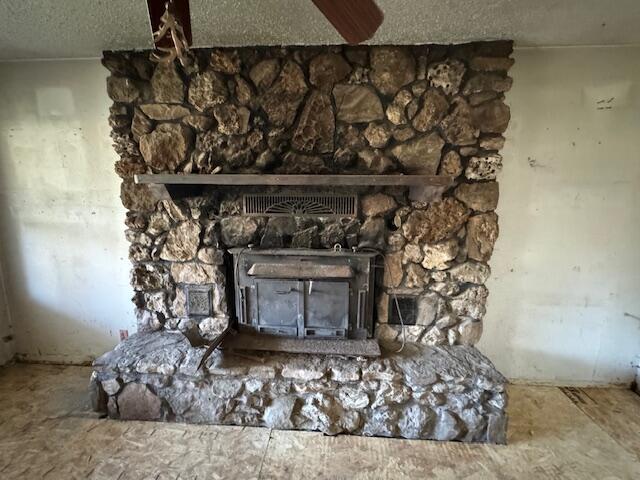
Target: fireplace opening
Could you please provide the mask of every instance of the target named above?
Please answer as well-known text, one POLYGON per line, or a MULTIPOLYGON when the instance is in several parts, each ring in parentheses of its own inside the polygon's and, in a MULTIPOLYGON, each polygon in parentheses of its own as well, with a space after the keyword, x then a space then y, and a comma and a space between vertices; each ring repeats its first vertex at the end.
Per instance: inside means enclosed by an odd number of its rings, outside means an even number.
POLYGON ((235 309, 238 325, 241 331, 298 338, 314 338, 362 340, 373 337, 374 295, 376 270, 374 266, 376 253, 344 250, 284 249, 272 249, 260 250, 244 248, 230 249, 234 265, 235 309))

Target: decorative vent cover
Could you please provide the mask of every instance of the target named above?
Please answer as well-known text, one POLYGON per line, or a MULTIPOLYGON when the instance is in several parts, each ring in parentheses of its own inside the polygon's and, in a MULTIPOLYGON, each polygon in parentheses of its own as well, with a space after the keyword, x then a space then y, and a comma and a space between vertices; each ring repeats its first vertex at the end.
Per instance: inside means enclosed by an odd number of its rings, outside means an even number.
POLYGON ((187 316, 207 316, 211 315, 211 287, 203 287, 191 286, 187 288, 187 316))
POLYGON ((293 194, 245 194, 243 198, 244 214, 250 215, 287 216, 293 215, 304 216, 330 216, 353 217, 357 216, 357 195, 306 194, 291 193, 293 194))

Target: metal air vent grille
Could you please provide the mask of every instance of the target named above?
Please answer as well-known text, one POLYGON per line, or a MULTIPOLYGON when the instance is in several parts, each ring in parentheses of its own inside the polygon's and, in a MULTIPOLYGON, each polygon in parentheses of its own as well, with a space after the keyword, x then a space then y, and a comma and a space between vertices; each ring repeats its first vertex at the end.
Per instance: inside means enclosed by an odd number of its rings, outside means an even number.
POLYGON ((245 194, 243 198, 243 206, 245 215, 290 216, 330 216, 353 217, 357 216, 357 195, 306 194, 245 194))

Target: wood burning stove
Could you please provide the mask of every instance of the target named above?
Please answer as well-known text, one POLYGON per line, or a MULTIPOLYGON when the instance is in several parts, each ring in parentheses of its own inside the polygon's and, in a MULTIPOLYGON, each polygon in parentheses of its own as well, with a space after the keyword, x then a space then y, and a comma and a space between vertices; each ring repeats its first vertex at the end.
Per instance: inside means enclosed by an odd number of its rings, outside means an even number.
POLYGON ((303 338, 351 339, 366 339, 373 337, 373 320, 375 272, 374 267, 375 253, 335 250, 289 249, 256 250, 247 248, 230 249, 233 256, 236 313, 240 330, 279 336, 303 338))

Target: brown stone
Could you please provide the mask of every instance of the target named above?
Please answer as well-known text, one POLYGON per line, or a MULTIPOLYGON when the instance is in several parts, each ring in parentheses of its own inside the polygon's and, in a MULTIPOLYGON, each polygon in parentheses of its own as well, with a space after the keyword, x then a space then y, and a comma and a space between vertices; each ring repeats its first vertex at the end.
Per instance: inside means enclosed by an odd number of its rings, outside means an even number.
POLYGON ((171 270, 171 275, 176 283, 193 284, 216 284, 222 281, 221 275, 218 269, 214 265, 203 264, 192 262, 186 263, 172 263, 170 268, 171 270))
POLYGON ((385 246, 385 237, 386 231, 384 219, 379 217, 368 217, 361 226, 359 234, 359 242, 358 246, 361 248, 370 248, 383 249, 385 246))
POLYGON ((249 73, 249 76, 259 92, 264 92, 272 85, 278 75, 280 68, 280 64, 278 59, 266 59, 268 60, 263 60, 252 67, 249 73))
POLYGON ((427 272, 419 265, 414 263, 410 263, 406 268, 405 286, 408 288, 416 288, 420 289, 425 287, 429 281, 429 276, 427 272))
POLYGON ((214 121, 210 116, 197 114, 193 114, 185 117, 181 120, 186 124, 198 132, 204 132, 210 130, 213 125, 214 121))
POLYGON ((312 84, 320 88, 324 91, 330 91, 333 85, 341 81, 347 77, 351 71, 351 67, 344 59, 341 55, 334 53, 322 53, 313 58, 309 65, 309 79, 312 84))
POLYGON ((393 101, 388 106, 386 110, 386 116, 390 122, 397 126, 407 122, 406 111, 406 106, 414 99, 411 93, 408 89, 403 89, 396 94, 393 101))
POLYGON ((415 243, 409 243, 404 246, 403 264, 414 263, 418 264, 422 261, 423 257, 423 253, 419 245, 415 243))
POLYGON ((414 210, 408 217, 402 228, 403 234, 409 241, 413 241, 431 243, 436 243, 449 237, 455 233, 467 220, 469 212, 465 205, 453 198, 448 197, 439 202, 433 203, 425 210, 414 210))
POLYGON ((153 122, 137 108, 134 111, 134 113, 131 125, 131 132, 134 139, 139 140, 140 137, 151 132, 154 126, 154 122, 153 122))
POLYGON ((425 244, 423 247, 423 256, 422 267, 433 270, 445 270, 449 268, 450 264, 456 257, 458 255, 459 247, 457 239, 453 238, 438 243, 430 244, 425 244))
POLYGON ((502 100, 498 99, 484 103, 472 109, 472 117, 475 125, 481 132, 490 133, 503 133, 507 128, 510 118, 510 109, 502 100))
POLYGON ((435 89, 429 89, 422 98, 422 107, 412 120, 413 127, 418 131, 425 132, 435 127, 440 122, 447 112, 449 106, 446 98, 435 89))
POLYGON ((440 88, 445 94, 450 96, 456 94, 458 91, 466 69, 461 61, 454 59, 450 59, 437 63, 429 67, 427 74, 427 78, 432 86, 440 88))
POLYGON ((393 212, 398 207, 397 203, 393 197, 382 193, 377 193, 362 197, 361 202, 361 209, 363 214, 368 217, 385 216, 393 212))
POLYGON ((448 151, 444 156, 441 162, 440 166, 439 175, 444 175, 456 177, 462 173, 462 165, 461 160, 459 154, 454 151, 448 151))
POLYGON ((174 63, 167 64, 165 63, 159 63, 155 68, 151 81, 151 87, 154 100, 160 103, 182 103, 184 100, 184 84, 182 79, 177 71, 174 63))
POLYGON ((414 137, 416 134, 415 130, 409 125, 402 126, 398 126, 393 129, 392 135, 394 139, 398 142, 405 142, 410 139, 414 137))
POLYGON ((369 172, 375 174, 383 174, 395 170, 395 166, 392 160, 385 156, 381 150, 375 149, 365 149, 358 152, 358 158, 363 167, 369 172))
POLYGON ((236 75, 235 80, 236 81, 235 94, 237 100, 240 104, 245 106, 251 104, 253 97, 253 92, 251 87, 245 79, 238 75, 236 75))
POLYGON ((174 261, 186 261, 194 259, 198 249, 200 238, 201 227, 198 222, 191 220, 179 224, 170 230, 160 256, 161 260, 174 261))
POLYGON ((148 184, 135 184, 132 179, 122 180, 121 187, 121 195, 120 195, 123 206, 127 209, 142 212, 149 212, 154 210, 157 200, 148 184))
POLYGON ((492 212, 470 217, 467 223, 467 230, 466 245, 468 258, 479 261, 485 262, 489 260, 492 254, 495 243, 499 233, 498 220, 498 215, 492 212))
POLYGON ((117 400, 119 416, 120 420, 142 420, 146 421, 159 420, 162 414, 161 400, 144 384, 130 383, 125 385, 121 393, 117 396, 117 400))
POLYGON ((370 76, 371 81, 380 92, 386 95, 393 95, 403 86, 415 80, 415 60, 407 47, 382 46, 372 48, 370 54, 371 69, 370 76))
POLYGON ((489 266, 483 263, 471 261, 467 261, 453 267, 449 270, 449 274, 452 280, 461 284, 468 283, 480 285, 486 283, 491 273, 489 266))
POLYGON ((263 109, 272 123, 277 126, 290 126, 294 120, 299 106, 307 91, 307 87, 303 73, 299 65, 292 61, 287 61, 283 67, 278 77, 268 90, 261 96, 260 103, 263 109))
POLYGON ((385 255, 383 283, 387 288, 394 288, 399 286, 402 282, 404 271, 402 263, 403 252, 396 252, 385 255))
POLYGON ((391 132, 386 124, 382 123, 370 123, 367 127, 364 132, 364 136, 367 140, 370 145, 375 148, 383 148, 388 142, 391 136, 391 132))
POLYGON ((236 216, 223 218, 221 221, 221 234, 223 242, 229 247, 238 246, 245 246, 256 240, 259 226, 258 222, 253 217, 236 216))
POLYGON ((278 173, 295 174, 313 174, 328 173, 329 170, 321 157, 317 156, 299 154, 290 150, 284 156, 281 166, 276 169, 278 173))
POLYGON ((335 119, 330 96, 315 89, 309 96, 300 116, 299 120, 292 139, 292 146, 300 151, 312 153, 328 153, 333 151, 334 145, 335 119))
POLYGON ((434 175, 437 171, 439 165, 442 147, 444 146, 444 142, 437 132, 432 132, 434 133, 416 138, 406 143, 395 146, 391 151, 392 155, 401 163, 406 173, 434 175))
POLYGON ((132 79, 125 77, 117 77, 112 75, 107 78, 107 91, 108 95, 114 102, 129 103, 134 102, 140 98, 141 92, 137 84, 132 79))
POLYGON ((142 174, 147 172, 147 167, 145 163, 132 162, 127 159, 120 159, 115 164, 115 171, 117 175, 124 179, 127 178, 127 179, 132 178, 137 174, 142 174))
POLYGON ((494 136, 484 136, 480 138, 480 148, 487 150, 500 150, 504 147, 505 139, 502 135, 496 135, 494 136))
POLYGON ((175 171, 180 164, 185 161, 192 144, 192 133, 190 129, 180 124, 164 123, 159 125, 154 131, 149 134, 140 137, 140 150, 144 158, 146 163, 156 171, 175 171))
POLYGON ((507 57, 491 57, 479 56, 471 59, 470 66, 472 70, 485 72, 488 71, 505 71, 509 70, 514 63, 514 59, 507 57))
POLYGON ((134 266, 131 271, 131 284, 135 291, 144 291, 161 290, 167 288, 169 285, 169 277, 165 267, 148 264, 140 264, 134 266))
POLYGON ((233 51, 216 49, 211 54, 209 63, 212 70, 223 73, 232 75, 240 72, 240 60, 238 57, 237 52, 233 51))
POLYGON ((337 110, 337 118, 342 121, 352 123, 370 122, 382 119, 384 115, 381 102, 378 96, 370 87, 357 85, 349 85, 339 84, 334 87, 333 93, 337 110))
POLYGON ((224 79, 220 73, 209 70, 197 75, 192 79, 189 87, 188 96, 189 103, 199 110, 204 111, 214 106, 225 102, 228 96, 228 90, 224 79))
POLYGON ((510 90, 512 83, 512 78, 492 73, 480 73, 471 77, 466 83, 463 89, 463 94, 468 95, 488 91, 492 91, 500 93, 510 90))
POLYGON ((160 210, 150 215, 147 227, 147 233, 152 236, 155 237, 161 234, 170 230, 171 226, 171 219, 166 211, 160 210))
POLYGON ((154 104, 142 104, 139 108, 146 116, 153 120, 161 121, 168 120, 174 120, 182 118, 190 114, 190 110, 182 105, 154 104))
POLYGON ((485 91, 481 92, 472 94, 468 97, 468 101, 471 106, 476 106, 498 97, 498 93, 491 91, 485 91))
POLYGON ((247 133, 249 124, 250 112, 246 107, 239 107, 232 104, 226 103, 224 104, 213 106, 213 114, 218 123, 218 131, 223 134, 228 135, 238 135, 247 133))
POLYGON ((497 182, 493 181, 492 182, 474 183, 465 183, 461 184, 456 188, 455 193, 456 198, 465 203, 470 208, 476 211, 485 212, 494 210, 497 206, 499 195, 499 188, 497 182))
POLYGON ((479 131, 472 115, 472 109, 464 99, 459 97, 454 100, 455 106, 454 111, 442 120, 441 125, 445 138, 449 143, 460 146, 474 144, 479 134, 479 131))

